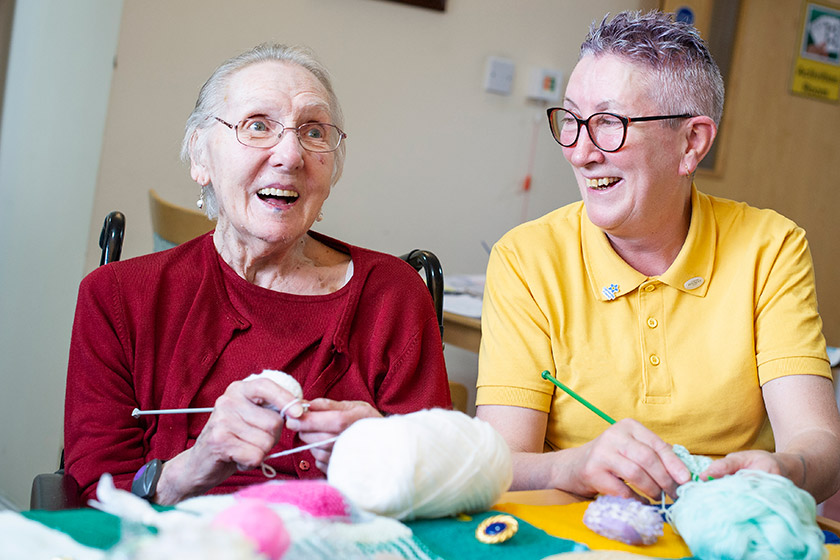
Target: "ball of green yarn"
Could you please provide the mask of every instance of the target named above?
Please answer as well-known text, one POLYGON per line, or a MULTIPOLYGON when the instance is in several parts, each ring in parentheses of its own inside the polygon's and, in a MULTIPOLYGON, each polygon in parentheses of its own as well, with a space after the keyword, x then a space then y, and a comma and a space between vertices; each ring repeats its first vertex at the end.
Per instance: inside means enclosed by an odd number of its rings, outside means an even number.
POLYGON ((693 555, 703 560, 755 560, 769 558, 777 559, 820 560, 825 553, 824 536, 816 523, 816 504, 814 498, 807 492, 798 488, 788 478, 755 470, 742 470, 732 475, 706 482, 689 482, 677 488, 678 499, 668 510, 667 519, 689 547, 693 555))

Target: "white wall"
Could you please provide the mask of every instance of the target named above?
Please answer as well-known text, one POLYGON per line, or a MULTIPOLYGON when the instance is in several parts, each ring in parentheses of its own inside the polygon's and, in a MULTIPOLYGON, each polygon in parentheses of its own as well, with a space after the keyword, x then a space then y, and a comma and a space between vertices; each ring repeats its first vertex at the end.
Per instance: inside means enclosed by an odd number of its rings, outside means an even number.
POLYGON ((77 286, 84 272, 84 254, 92 241, 88 235, 121 9, 120 0, 20 0, 16 3, 0 138, 0 458, 0 494, 19 507, 28 507, 30 484, 34 474, 56 469, 62 431, 64 378, 77 286))

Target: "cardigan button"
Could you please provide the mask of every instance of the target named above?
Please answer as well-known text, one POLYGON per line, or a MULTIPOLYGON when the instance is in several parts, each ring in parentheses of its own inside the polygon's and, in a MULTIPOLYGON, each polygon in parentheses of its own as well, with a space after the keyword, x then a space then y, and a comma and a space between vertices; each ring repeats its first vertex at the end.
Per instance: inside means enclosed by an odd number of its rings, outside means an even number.
POLYGON ((306 460, 301 460, 298 465, 301 471, 308 471, 311 467, 309 462, 306 460))

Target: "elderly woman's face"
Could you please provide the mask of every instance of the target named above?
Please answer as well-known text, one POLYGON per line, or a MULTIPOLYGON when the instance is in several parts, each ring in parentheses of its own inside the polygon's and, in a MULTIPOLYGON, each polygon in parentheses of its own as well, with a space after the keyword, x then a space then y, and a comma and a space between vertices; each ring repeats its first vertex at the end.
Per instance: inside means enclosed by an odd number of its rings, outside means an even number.
MULTIPOLYGON (((193 166, 193 176, 201 184, 211 181, 219 206, 217 232, 224 243, 250 244, 256 242, 274 244, 287 243, 302 237, 313 224, 330 192, 334 153, 315 153, 304 150, 293 131, 285 131, 278 144, 271 148, 248 147, 238 142, 234 131, 217 122, 205 130, 206 142, 193 166)), ((298 65, 274 61, 253 64, 237 72, 230 78, 219 118, 234 125, 246 117, 263 116, 279 122, 290 129, 311 122, 331 122, 326 91, 314 75, 298 65)))
MULTIPOLYGON (((606 233, 622 236, 648 235, 664 219, 679 219, 684 208, 686 192, 675 186, 680 171, 680 132, 658 122, 638 122, 629 124, 624 146, 615 153, 603 152, 593 144, 585 128, 581 129, 577 144, 563 149, 564 155, 573 167, 589 219, 606 233)), ((662 114, 652 99, 648 72, 645 68, 612 55, 593 56, 589 55, 579 61, 569 79, 564 106, 584 119, 597 112, 608 112, 627 117, 653 116, 662 114)))

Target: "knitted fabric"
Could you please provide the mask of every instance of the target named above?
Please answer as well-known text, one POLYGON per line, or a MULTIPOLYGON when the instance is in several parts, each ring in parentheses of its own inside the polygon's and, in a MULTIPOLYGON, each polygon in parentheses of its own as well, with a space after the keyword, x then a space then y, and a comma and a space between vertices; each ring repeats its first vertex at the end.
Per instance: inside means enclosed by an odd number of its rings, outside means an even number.
POLYGON ((672 446, 674 452, 686 466, 695 478, 699 478, 699 475, 709 467, 713 461, 711 458, 701 455, 692 455, 683 445, 676 444, 672 446))
POLYGON ((256 498, 272 504, 289 504, 310 515, 321 518, 349 519, 351 507, 340 492, 334 487, 323 481, 302 481, 284 481, 270 482, 243 488, 234 495, 238 498, 256 498))

